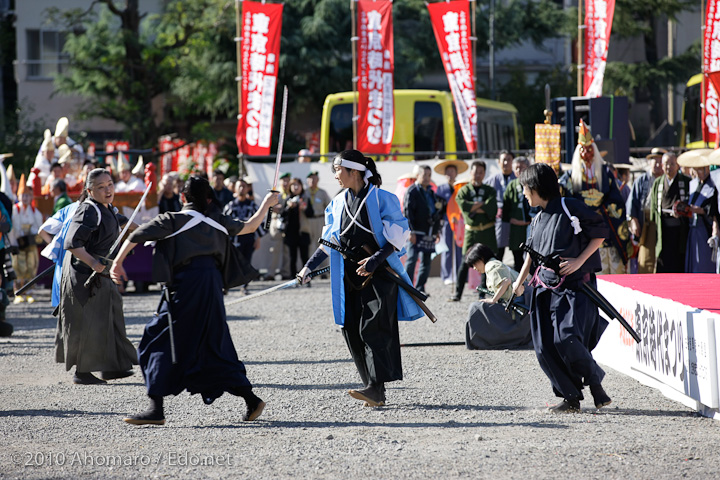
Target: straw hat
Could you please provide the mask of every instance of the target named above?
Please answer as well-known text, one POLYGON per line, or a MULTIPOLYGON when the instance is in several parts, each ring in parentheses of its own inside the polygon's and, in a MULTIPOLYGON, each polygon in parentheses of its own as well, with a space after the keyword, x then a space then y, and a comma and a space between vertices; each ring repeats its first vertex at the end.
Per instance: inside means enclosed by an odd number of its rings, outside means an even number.
POLYGON ((617 169, 625 169, 629 170, 632 168, 632 164, 628 163, 615 163, 611 165, 617 169))
POLYGON ((58 121, 56 125, 55 133, 54 137, 67 137, 68 135, 69 121, 67 117, 61 117, 58 121))
POLYGON ((720 165, 720 150, 716 149, 708 156, 708 160, 710 164, 711 165, 720 165))
POLYGON ((661 158, 668 151, 662 148, 656 147, 651 150, 651 153, 646 156, 646 160, 647 159, 661 158))
POLYGON ((445 169, 449 166, 455 166, 458 174, 465 172, 469 168, 466 162, 459 160, 452 159, 440 161, 433 166, 433 170, 437 173, 445 175, 445 169))
POLYGON ((683 153, 677 157, 677 162, 679 166, 684 167, 698 168, 707 167, 710 165, 709 156, 713 151, 712 149, 694 149, 683 153))

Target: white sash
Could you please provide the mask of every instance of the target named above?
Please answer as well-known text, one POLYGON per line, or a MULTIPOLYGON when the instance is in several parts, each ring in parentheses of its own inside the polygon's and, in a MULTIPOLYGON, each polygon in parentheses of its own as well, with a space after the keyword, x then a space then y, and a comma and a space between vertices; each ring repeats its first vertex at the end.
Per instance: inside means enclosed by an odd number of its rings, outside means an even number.
POLYGON ((350 220, 350 223, 347 228, 340 233, 340 236, 344 235, 353 225, 356 225, 363 230, 369 233, 373 234, 372 230, 369 229, 363 225, 357 220, 360 216, 362 210, 365 206, 366 200, 376 186, 372 185, 366 195, 361 202, 360 206, 359 206, 355 215, 352 215, 349 209, 348 204, 348 197, 351 195, 349 189, 346 192, 344 206, 345 211, 347 215, 350 220))
MULTIPOLYGON (((230 235, 229 234, 226 228, 214 220, 195 210, 185 210, 178 213, 188 215, 192 217, 184 226, 171 234, 159 240, 167 239, 173 237, 202 223, 204 223, 222 232, 226 235, 230 235)), ((146 246, 155 246, 156 241, 149 241, 144 244, 146 246)))
POLYGON ((574 236, 582 232, 582 228, 580 225, 578 217, 571 215, 566 205, 565 197, 561 197, 561 201, 562 207, 565 213, 570 220, 572 226, 574 230, 574 236))

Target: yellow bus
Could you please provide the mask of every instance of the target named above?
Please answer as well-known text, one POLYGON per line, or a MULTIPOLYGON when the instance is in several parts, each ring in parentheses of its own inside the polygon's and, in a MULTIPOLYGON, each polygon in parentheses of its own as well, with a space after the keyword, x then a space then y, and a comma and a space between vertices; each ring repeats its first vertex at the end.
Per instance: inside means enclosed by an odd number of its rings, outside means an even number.
POLYGON ((682 123, 680 141, 680 146, 690 149, 699 148, 714 148, 714 142, 707 143, 703 141, 702 134, 702 111, 701 107, 702 95, 702 86, 703 74, 696 74, 687 82, 684 97, 682 113, 682 123))
MULTIPOLYGON (((437 90, 394 90, 395 118, 395 126, 391 153, 436 152, 467 152, 455 111, 451 93, 437 90)), ((519 137, 517 123, 517 109, 511 104, 478 98, 478 140, 480 152, 497 152, 504 149, 516 151, 519 147, 519 137)), ((326 154, 352 148, 353 140, 353 91, 328 95, 324 103, 322 115, 320 141, 320 154, 326 154)), ((397 160, 407 160, 432 158, 435 154, 401 155, 393 158, 397 160)), ((456 158, 456 154, 448 154, 444 158, 456 158)), ((461 157, 470 157, 467 153, 461 157)))

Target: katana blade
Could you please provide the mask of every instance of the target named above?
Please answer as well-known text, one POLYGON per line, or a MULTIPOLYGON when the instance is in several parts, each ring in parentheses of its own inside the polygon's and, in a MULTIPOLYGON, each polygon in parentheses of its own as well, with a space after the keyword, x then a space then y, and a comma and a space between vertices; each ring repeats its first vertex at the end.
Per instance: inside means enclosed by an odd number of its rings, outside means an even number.
POLYGON ((273 184, 272 190, 276 190, 279 178, 282 154, 283 150, 286 119, 287 112, 288 92, 287 86, 285 86, 283 92, 283 101, 281 113, 281 120, 278 143, 276 159, 276 166, 273 184))
POLYGON ((54 262, 52 265, 32 279, 28 282, 21 288, 17 291, 15 293, 16 296, 22 294, 28 290, 33 286, 41 279, 50 274, 55 268, 54 262))
MULTIPOLYGON (((281 121, 278 144, 276 160, 276 165, 273 184, 271 191, 276 192, 279 178, 284 140, 285 128, 287 111, 288 91, 287 86, 285 86, 283 92, 283 101, 281 117, 281 121)), ((269 232, 273 209, 270 206, 264 226, 265 230, 269 232)))
MULTIPOLYGON (((294 279, 261 291, 241 298, 227 303, 224 305, 227 307, 241 303, 281 290, 292 287, 299 284, 298 278, 294 279)), ((329 272, 330 267, 324 267, 324 268, 314 271, 309 274, 310 279, 320 275, 329 272)))
MULTIPOLYGON (((125 226, 111 247, 108 256, 111 260, 114 256, 114 252, 122 240, 125 234, 129 228, 144 202, 153 184, 151 182, 146 188, 144 193, 132 214, 125 226)), ((97 275, 97 272, 93 270, 92 274, 89 277, 84 284, 85 288, 89 289, 95 279, 97 275)))

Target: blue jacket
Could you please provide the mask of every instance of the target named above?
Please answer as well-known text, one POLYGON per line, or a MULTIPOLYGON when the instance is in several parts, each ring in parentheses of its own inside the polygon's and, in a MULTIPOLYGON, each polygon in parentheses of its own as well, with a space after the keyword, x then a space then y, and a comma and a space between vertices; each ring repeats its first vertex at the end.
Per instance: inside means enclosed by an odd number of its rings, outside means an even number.
MULTIPOLYGON (((410 235, 407 219, 403 216, 399 201, 395 195, 371 185, 368 192, 365 206, 367 210, 374 236, 380 248, 389 242, 398 250, 392 253, 387 259, 388 264, 408 285, 412 284, 399 258, 406 253, 404 247, 410 235)), ((332 292, 332 301, 335 323, 339 325, 344 325, 345 312, 344 261, 339 251, 323 247, 330 257, 332 292)), ((342 213, 345 207, 345 198, 346 190, 342 190, 325 209, 325 226, 323 230, 322 238, 328 241, 339 244, 342 213)), ((414 320, 425 315, 403 288, 398 289, 398 320, 414 320)))

